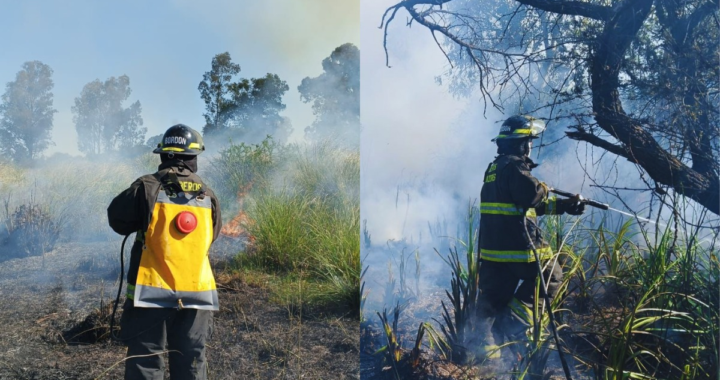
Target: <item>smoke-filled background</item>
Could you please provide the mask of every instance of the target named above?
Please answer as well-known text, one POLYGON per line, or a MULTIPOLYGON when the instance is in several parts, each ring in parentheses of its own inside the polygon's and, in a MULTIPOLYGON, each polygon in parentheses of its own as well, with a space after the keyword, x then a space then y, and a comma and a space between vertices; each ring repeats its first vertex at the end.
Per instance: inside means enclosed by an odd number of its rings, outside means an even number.
MULTIPOLYGON (((502 121, 515 114, 528 114, 545 119, 558 116, 558 110, 547 107, 566 82, 526 97, 506 96, 502 112, 493 106, 480 90, 478 69, 467 56, 465 49, 444 38, 440 30, 434 35, 416 19, 436 23, 490 52, 508 41, 532 41, 533 31, 543 30, 514 13, 519 4, 501 1, 488 3, 457 0, 437 5, 422 2, 408 6, 416 11, 415 18, 397 1, 380 1, 362 4, 361 15, 362 66, 361 209, 363 228, 364 307, 362 316, 370 327, 361 335, 368 352, 382 348, 385 353, 373 369, 368 369, 368 379, 383 372, 391 376, 426 373, 438 374, 429 363, 439 357, 440 362, 463 364, 467 358, 450 346, 465 346, 472 335, 470 325, 451 325, 464 318, 458 313, 471 313, 450 302, 451 282, 471 284, 465 254, 469 242, 477 239, 477 208, 472 225, 468 226, 469 207, 478 205, 485 170, 497 154, 492 138, 498 134, 502 121), (422 333, 424 323, 454 331, 465 329, 465 338, 446 335, 448 347, 422 333), (450 249, 458 248, 462 267, 455 274, 447 261, 450 249), (511 25, 501 43, 496 30, 502 31, 506 22, 511 25), (427 352, 431 360, 423 362, 420 352, 427 352), (399 314, 399 328, 391 327, 399 314), (444 315, 440 301, 449 308, 444 315), (502 6, 503 11, 496 11, 492 6, 502 6)), ((625 159, 565 136, 565 132, 583 118, 559 117, 547 125, 543 138, 535 140, 531 158, 541 165, 532 174, 550 186, 598 200, 626 214, 589 208, 578 224, 573 224, 578 218, 564 218, 564 233, 572 232, 565 249, 574 250, 578 269, 603 261, 609 248, 597 242, 607 237, 603 231, 611 230, 623 271, 612 275, 636 277, 628 268, 643 267, 649 258, 632 252, 657 251, 678 228, 675 238, 695 229, 688 224, 670 222, 674 208, 683 221, 691 223, 702 221, 697 240, 683 241, 679 245, 700 243, 704 279, 697 282, 717 289, 717 269, 712 252, 717 249, 717 216, 690 200, 670 195, 662 200, 647 190, 648 177, 644 170, 625 159), (634 224, 633 213, 659 222, 634 224)), ((561 63, 555 72, 524 70, 517 76, 530 79, 504 82, 506 94, 513 94, 516 87, 539 89, 551 75, 564 71, 561 63)), ((455 371, 456 376, 477 376, 484 366, 455 371)), ((555 217, 541 222, 553 237, 558 228, 555 217)), ((487 59, 501 72, 512 59, 487 59)), ((566 107, 580 109, 590 104, 579 101, 566 107)), ((521 56, 523 47, 516 46, 507 50, 521 56)), ((608 304, 598 300, 598 310, 606 310, 608 304)), ((497 101, 499 85, 489 92, 497 101)), ((492 53, 476 53, 484 59, 492 53)), ((582 327, 597 328, 591 323, 582 327)))
MULTIPOLYGON (((361 59, 363 70, 361 157, 362 161, 362 217, 373 246, 382 247, 389 241, 402 241, 410 250, 423 246, 431 270, 439 268, 448 272, 432 249, 458 237, 458 227, 466 222, 469 204, 477 205, 484 171, 496 155, 496 145, 490 140, 498 134, 501 124, 507 117, 517 114, 530 114, 532 109, 522 108, 522 103, 509 103, 502 112, 485 103, 477 86, 458 89, 457 73, 448 76, 452 67, 427 28, 416 26, 409 28, 400 20, 406 16, 401 9, 396 19, 388 28, 387 55, 383 45, 383 29, 379 27, 384 11, 396 2, 387 1, 364 5, 361 10, 361 38, 364 48, 361 59)), ((650 194, 639 192, 623 193, 622 202, 596 186, 643 188, 640 171, 625 159, 612 156, 596 148, 563 137, 568 122, 549 123, 542 139, 536 140, 531 156, 540 166, 532 171, 534 175, 551 186, 605 202, 621 210, 631 210, 647 217, 656 218, 657 203, 650 203, 650 194)), ((387 274, 386 261, 393 259, 370 251, 364 255, 371 270, 387 274)), ((687 200, 686 216, 690 221, 702 209, 687 200)), ((534 116, 547 117, 548 110, 539 110, 534 116)), ((618 214, 605 217, 618 219, 618 214)))

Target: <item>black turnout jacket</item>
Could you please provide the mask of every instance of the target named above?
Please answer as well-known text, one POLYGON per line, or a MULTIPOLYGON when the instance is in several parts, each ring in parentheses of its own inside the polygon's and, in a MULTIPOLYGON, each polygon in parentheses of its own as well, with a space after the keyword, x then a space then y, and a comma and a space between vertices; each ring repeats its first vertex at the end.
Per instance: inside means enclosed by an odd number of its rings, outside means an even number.
POLYGON ((554 197, 548 197, 548 189, 529 172, 536 166, 529 157, 507 154, 501 154, 489 165, 485 173, 481 194, 480 244, 481 260, 500 262, 534 262, 535 258, 531 248, 532 241, 542 261, 553 255, 551 249, 543 239, 537 223, 537 216, 541 215, 562 213, 554 197), (527 223, 527 234, 525 229, 527 223))

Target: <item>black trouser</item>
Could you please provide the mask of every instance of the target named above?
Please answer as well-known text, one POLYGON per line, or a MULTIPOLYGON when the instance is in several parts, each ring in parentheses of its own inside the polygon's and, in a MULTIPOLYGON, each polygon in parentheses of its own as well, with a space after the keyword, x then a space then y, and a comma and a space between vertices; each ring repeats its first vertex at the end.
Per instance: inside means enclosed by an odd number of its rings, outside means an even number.
POLYGON ((125 363, 125 380, 160 380, 164 379, 165 365, 162 352, 168 349, 170 375, 173 380, 207 380, 207 365, 205 355, 205 343, 209 339, 213 329, 213 316, 210 310, 157 308, 138 308, 132 306, 132 301, 127 300, 121 319, 122 339, 127 339, 127 359, 125 363))
MULTIPOLYGON (((479 294, 477 316, 480 321, 485 321, 484 326, 492 326, 492 331, 497 336, 505 335, 513 340, 526 331, 532 324, 532 314, 535 292, 535 285, 538 271, 536 262, 526 263, 513 263, 486 261, 482 259, 479 271, 479 294), (524 281, 518 287, 519 280, 524 281)), ((548 294, 551 300, 556 296, 563 276, 560 263, 551 261, 549 267, 542 272, 548 286, 548 294)), ((486 338, 492 342, 490 334, 486 338)), ((540 295, 543 296, 542 289, 540 295)))

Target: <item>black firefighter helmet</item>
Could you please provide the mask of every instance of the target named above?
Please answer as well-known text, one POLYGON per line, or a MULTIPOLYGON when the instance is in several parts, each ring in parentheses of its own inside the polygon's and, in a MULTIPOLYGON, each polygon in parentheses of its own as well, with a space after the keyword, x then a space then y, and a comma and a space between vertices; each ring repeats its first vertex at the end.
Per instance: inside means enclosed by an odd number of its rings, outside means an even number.
POLYGON ((178 124, 171 127, 166 131, 156 149, 154 149, 152 153, 161 154, 195 155, 198 155, 203 152, 205 148, 202 137, 197 131, 183 124, 178 124))
POLYGON ((504 121, 501 127, 499 135, 490 141, 494 141, 504 139, 513 139, 536 138, 545 130, 545 123, 542 121, 531 116, 523 115, 514 115, 504 121))

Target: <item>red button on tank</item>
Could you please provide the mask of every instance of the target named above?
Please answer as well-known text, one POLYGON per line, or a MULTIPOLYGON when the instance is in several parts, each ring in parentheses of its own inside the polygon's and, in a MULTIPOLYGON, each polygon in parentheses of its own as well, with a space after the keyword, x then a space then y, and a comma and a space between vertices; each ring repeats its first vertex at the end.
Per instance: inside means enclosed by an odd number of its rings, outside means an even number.
POLYGON ((192 232, 197 226, 197 220, 196 216, 192 213, 187 211, 182 211, 176 218, 176 226, 179 231, 185 234, 192 232))

